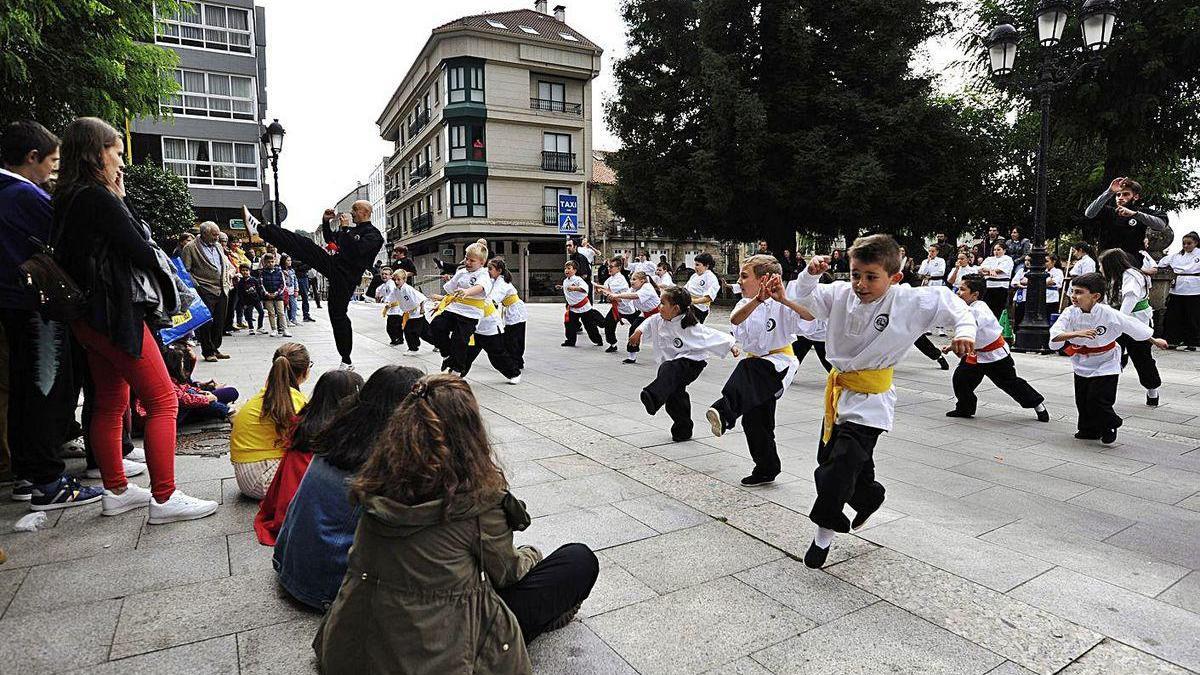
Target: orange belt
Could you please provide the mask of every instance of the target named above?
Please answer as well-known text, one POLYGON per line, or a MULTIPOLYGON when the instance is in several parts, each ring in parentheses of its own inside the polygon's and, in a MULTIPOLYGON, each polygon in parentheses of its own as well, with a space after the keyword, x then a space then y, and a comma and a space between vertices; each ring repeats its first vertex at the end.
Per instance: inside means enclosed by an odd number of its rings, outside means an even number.
POLYGON ((1118 345, 1115 341, 1106 345, 1098 347, 1082 346, 1069 343, 1065 346, 1065 351, 1068 356, 1073 356, 1077 354, 1085 356, 1110 351, 1118 345))
POLYGON ((968 354, 965 358, 965 362, 972 365, 977 364, 977 354, 980 352, 988 352, 997 350, 1004 347, 1006 343, 1002 334, 993 342, 981 348, 977 348, 974 352, 968 354))
POLYGON ((564 323, 567 323, 569 321, 570 309, 577 309, 581 308, 586 305, 590 302, 589 298, 585 296, 585 298, 579 302, 575 304, 567 303, 567 309, 564 314, 564 323))

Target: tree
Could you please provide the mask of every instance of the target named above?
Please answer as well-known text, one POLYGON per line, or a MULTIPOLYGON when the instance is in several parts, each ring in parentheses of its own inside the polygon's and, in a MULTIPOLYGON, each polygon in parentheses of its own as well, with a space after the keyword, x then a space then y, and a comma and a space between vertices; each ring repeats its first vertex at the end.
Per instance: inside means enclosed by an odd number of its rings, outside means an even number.
POLYGON ((150 163, 127 166, 125 173, 127 202, 137 215, 149 224, 154 238, 166 249, 170 248, 167 244, 194 227, 196 221, 191 194, 184 180, 173 172, 150 163))
POLYGON ((171 75, 179 60, 173 51, 152 44, 155 29, 154 6, 165 16, 174 13, 180 4, 173 0, 6 0, 0 19, 0 91, 0 120, 33 119, 56 131, 78 116, 97 116, 123 128, 126 117, 159 116, 159 100, 179 89, 171 75))

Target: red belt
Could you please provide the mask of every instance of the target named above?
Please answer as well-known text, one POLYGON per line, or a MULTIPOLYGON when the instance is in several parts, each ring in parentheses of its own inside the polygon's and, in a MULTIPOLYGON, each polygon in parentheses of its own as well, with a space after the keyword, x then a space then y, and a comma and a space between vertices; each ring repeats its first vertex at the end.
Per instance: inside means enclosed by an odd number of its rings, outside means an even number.
POLYGON ((660 310, 660 307, 655 307, 654 309, 647 311, 643 311, 643 319, 647 319, 654 315, 659 314, 660 310))
POLYGON ((564 314, 564 323, 567 323, 569 321, 570 309, 577 309, 581 308, 586 305, 590 302, 589 298, 585 296, 581 301, 575 304, 566 303, 568 308, 564 314))
POLYGON ((1069 343, 1065 346, 1065 351, 1068 356, 1073 356, 1077 354, 1085 356, 1109 351, 1113 349, 1118 345, 1115 341, 1106 345, 1097 347, 1085 346, 1077 345, 1069 343))
POLYGON ((973 353, 968 354, 965 358, 966 363, 974 365, 977 364, 977 354, 980 352, 990 352, 1001 348, 1007 345, 1002 334, 993 342, 981 348, 977 348, 973 353))

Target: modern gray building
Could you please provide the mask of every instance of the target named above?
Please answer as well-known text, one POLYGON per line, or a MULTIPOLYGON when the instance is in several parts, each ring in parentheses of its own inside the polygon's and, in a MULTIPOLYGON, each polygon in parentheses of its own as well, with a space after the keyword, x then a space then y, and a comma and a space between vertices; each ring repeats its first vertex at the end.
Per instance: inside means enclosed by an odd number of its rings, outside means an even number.
POLYGON ((160 16, 155 43, 173 49, 179 56, 179 65, 173 76, 180 85, 179 93, 161 102, 162 119, 141 118, 132 123, 132 160, 137 163, 149 161, 176 172, 189 184, 198 221, 213 220, 225 230, 245 233, 241 207, 246 204, 255 216, 262 219, 262 206, 269 197, 265 171, 267 164, 260 138, 267 107, 265 11, 251 0, 189 1, 174 16, 160 16))

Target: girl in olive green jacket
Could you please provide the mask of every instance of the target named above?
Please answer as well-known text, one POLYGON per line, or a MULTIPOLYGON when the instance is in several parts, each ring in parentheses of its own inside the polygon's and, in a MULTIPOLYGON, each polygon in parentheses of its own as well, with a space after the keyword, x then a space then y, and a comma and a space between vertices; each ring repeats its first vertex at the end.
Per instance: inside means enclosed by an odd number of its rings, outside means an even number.
POLYGON ((513 547, 513 531, 524 530, 531 521, 522 503, 507 492, 507 482, 494 461, 480 412, 469 386, 456 375, 433 375, 422 378, 397 409, 350 491, 363 508, 342 587, 313 641, 322 673, 532 673, 526 643, 543 632, 567 625, 589 593, 599 572, 594 554, 583 544, 566 544, 544 560, 534 547, 513 547))

